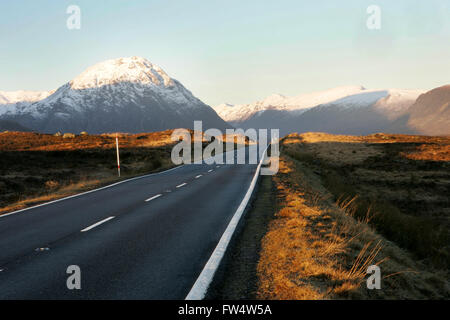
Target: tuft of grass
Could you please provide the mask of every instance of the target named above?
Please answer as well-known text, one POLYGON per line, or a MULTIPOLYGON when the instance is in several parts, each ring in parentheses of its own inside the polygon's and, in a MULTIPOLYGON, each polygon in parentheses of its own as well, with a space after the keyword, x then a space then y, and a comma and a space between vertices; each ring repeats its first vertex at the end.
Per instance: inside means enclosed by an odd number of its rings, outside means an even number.
POLYGON ((442 267, 446 267, 450 266, 450 257, 448 252, 439 249, 446 247, 449 241, 447 232, 440 227, 437 223, 424 217, 407 215, 401 212, 398 208, 387 201, 379 198, 372 199, 359 197, 358 192, 349 184, 344 181, 339 175, 331 170, 327 175, 321 176, 324 182, 324 186, 334 195, 338 203, 344 210, 346 206, 351 205, 352 215, 355 218, 369 223, 378 231, 391 240, 414 253, 421 259, 428 258, 437 266, 442 267))
POLYGON ((285 151, 288 155, 296 160, 301 162, 305 162, 311 164, 318 160, 316 159, 313 154, 296 150, 289 150, 289 149, 285 151))

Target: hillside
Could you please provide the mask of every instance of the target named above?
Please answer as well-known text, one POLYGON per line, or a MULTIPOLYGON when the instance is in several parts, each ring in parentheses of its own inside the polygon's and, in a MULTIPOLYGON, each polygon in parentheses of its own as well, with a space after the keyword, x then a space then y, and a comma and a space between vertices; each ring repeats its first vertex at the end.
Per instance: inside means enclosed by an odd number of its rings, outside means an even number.
POLYGON ((450 122, 450 85, 446 85, 432 90, 420 96, 414 104, 408 110, 409 117, 408 118, 408 125, 423 134, 436 135, 449 134, 450 122))
POLYGON ((317 131, 335 134, 345 134, 364 135, 379 132, 384 132, 410 134, 428 134, 433 135, 450 134, 449 93, 450 86, 445 86, 426 92, 422 90, 390 89, 377 90, 367 89, 362 86, 346 86, 289 97, 278 94, 274 94, 260 101, 243 105, 222 104, 215 108, 220 116, 234 126, 245 128, 268 128, 279 129, 282 136, 293 132, 312 132, 317 131))
POLYGON ((0 120, 0 132, 3 131, 31 131, 27 128, 26 128, 19 124, 13 121, 5 120, 0 120))
POLYGON ((412 105, 423 90, 414 90, 392 89, 380 90, 368 89, 362 86, 344 86, 316 92, 301 94, 297 96, 289 97, 278 94, 272 95, 263 100, 251 104, 237 105, 223 104, 215 108, 220 116, 234 126, 246 128, 269 128, 280 129, 281 135, 297 132, 322 131, 332 133, 357 134, 365 134, 383 131, 389 127, 394 121, 404 115, 408 108, 412 105))

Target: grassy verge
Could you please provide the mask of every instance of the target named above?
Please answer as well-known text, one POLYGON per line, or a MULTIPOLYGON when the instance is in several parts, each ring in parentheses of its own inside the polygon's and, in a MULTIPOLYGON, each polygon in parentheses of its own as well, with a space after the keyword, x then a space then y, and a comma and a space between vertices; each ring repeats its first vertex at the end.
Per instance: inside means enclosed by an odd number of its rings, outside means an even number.
POLYGON ((237 232, 233 240, 221 266, 218 272, 219 276, 216 276, 208 292, 207 299, 217 299, 221 300, 234 299, 256 299, 258 287, 258 281, 256 273, 257 264, 261 248, 261 241, 267 230, 268 224, 273 219, 275 200, 274 202, 273 186, 271 177, 267 176, 262 176, 251 208, 247 213, 241 223, 241 227, 237 232))
POLYGON ((253 207, 247 215, 242 233, 237 236, 221 269, 223 276, 216 279, 209 298, 236 299, 410 299, 448 299, 450 295, 448 269, 439 267, 428 259, 418 259, 419 248, 409 246, 422 237, 424 241, 416 244, 427 248, 440 243, 439 237, 428 229, 431 220, 417 213, 405 214, 392 203, 400 203, 412 188, 422 188, 411 193, 417 204, 422 200, 418 197, 430 188, 435 198, 425 198, 429 210, 439 213, 438 218, 445 217, 445 188, 447 184, 445 169, 450 154, 445 151, 449 138, 375 135, 366 137, 351 137, 307 134, 288 136, 281 141, 280 171, 274 176, 264 178, 253 207), (366 285, 368 265, 378 265, 381 269, 381 290, 369 290, 366 285), (399 152, 414 163, 397 157, 399 152), (415 178, 417 185, 411 186, 411 173, 415 178), (426 183, 428 179, 434 179, 437 183, 426 183), (384 198, 374 196, 380 191, 384 198), (425 148, 423 143, 434 144, 425 148))
POLYGON ((323 185, 319 175, 302 162, 287 155, 286 145, 283 145, 279 173, 273 177, 277 202, 275 217, 262 241, 262 248, 257 268, 258 284, 257 298, 262 299, 415 299, 449 298, 447 275, 444 271, 433 270, 414 259, 412 255, 378 233, 367 223, 367 219, 358 219, 354 217, 354 210, 350 202, 335 201, 333 196, 323 185), (382 290, 370 290, 365 286, 367 266, 374 264, 380 266, 382 275, 382 290))
POLYGON ((417 259, 422 259, 436 267, 446 269, 450 268, 450 249, 448 188, 450 184, 450 176, 447 172, 450 154, 449 139, 417 136, 400 136, 401 141, 396 140, 397 136, 383 136, 382 142, 370 137, 359 137, 359 143, 355 143, 355 137, 323 137, 308 135, 291 135, 285 139, 296 143, 287 143, 286 154, 317 172, 327 190, 331 192, 337 202, 351 205, 351 215, 357 220, 365 220, 376 230, 395 243, 413 253, 417 259))

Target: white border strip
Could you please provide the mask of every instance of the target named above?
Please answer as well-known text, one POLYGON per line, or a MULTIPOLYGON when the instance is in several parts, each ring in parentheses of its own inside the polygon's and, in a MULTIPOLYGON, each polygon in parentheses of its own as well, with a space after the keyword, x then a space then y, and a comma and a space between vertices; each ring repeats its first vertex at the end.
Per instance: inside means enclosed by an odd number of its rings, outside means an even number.
POLYGON ((267 148, 266 148, 260 161, 257 168, 248 190, 230 222, 227 227, 215 249, 203 269, 190 291, 184 300, 201 300, 204 298, 208 288, 211 283, 216 272, 225 253, 234 232, 249 201, 254 189, 259 176, 261 165, 267 151, 267 148))
POLYGON ((139 179, 145 178, 147 177, 161 174, 178 169, 184 166, 185 165, 181 165, 167 170, 155 173, 145 175, 132 178, 121 181, 99 188, 88 191, 81 193, 69 196, 44 203, 34 206, 22 209, 1 215, 0 214, 0 218, 1 218, 18 213, 36 208, 47 205, 62 201, 87 194, 105 189, 124 183, 139 179))

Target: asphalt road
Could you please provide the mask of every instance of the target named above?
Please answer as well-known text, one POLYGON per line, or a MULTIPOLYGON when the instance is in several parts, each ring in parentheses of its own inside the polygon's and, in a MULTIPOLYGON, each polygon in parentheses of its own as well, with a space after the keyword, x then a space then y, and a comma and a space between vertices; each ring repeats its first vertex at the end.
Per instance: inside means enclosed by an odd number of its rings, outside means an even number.
POLYGON ((134 180, 101 190, 0 218, 0 299, 184 299, 188 293, 214 249, 245 194, 256 170, 256 165, 208 165, 203 163, 183 166, 174 170, 134 180), (68 290, 66 283, 69 276, 66 272, 69 265, 78 265, 81 270, 81 289, 68 290))

